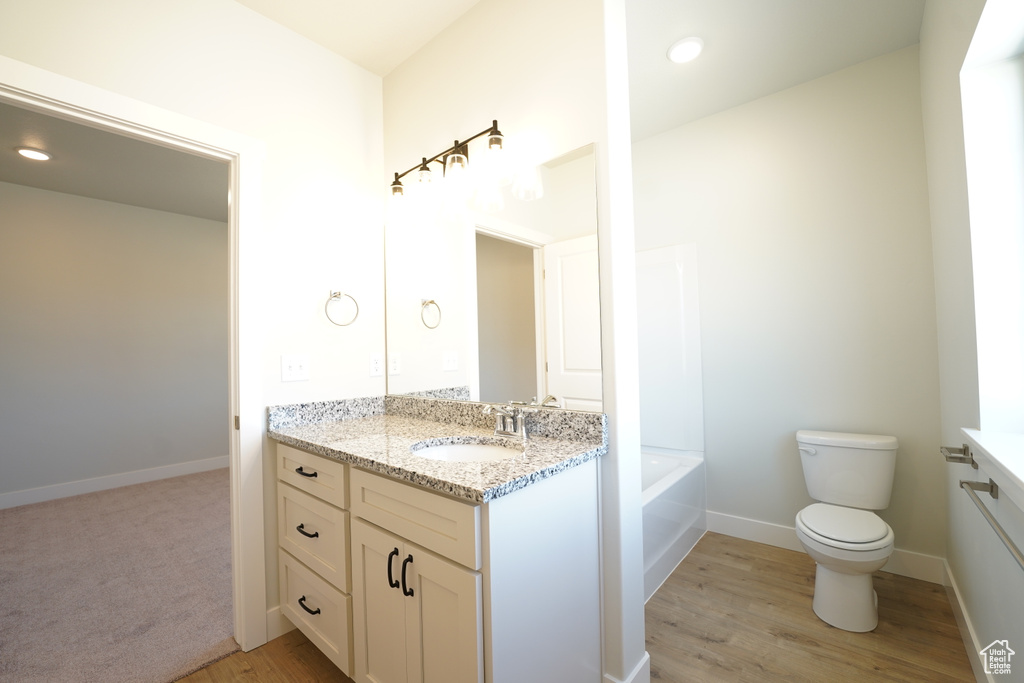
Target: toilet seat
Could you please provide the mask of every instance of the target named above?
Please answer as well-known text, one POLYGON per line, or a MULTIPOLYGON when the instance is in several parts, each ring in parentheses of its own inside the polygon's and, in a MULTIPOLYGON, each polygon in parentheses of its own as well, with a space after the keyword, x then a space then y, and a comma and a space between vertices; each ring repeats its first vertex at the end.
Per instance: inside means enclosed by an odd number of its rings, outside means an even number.
POLYGON ((879 550, 893 543, 894 535, 890 527, 879 517, 870 511, 844 507, 823 503, 815 503, 801 510, 796 517, 797 527, 809 537, 824 545, 836 548, 859 551, 879 550))

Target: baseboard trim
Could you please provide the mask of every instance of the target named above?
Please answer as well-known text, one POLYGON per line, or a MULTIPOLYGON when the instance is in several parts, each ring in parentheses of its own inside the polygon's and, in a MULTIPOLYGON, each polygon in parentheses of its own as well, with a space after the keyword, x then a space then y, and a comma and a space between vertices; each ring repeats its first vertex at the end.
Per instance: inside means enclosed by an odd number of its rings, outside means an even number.
POLYGON ((105 476, 17 491, 0 493, 0 509, 8 508, 105 490, 130 485, 228 467, 229 463, 229 455, 217 456, 217 457, 105 476))
POLYGON ((283 613, 279 605, 268 610, 267 615, 267 626, 268 642, 289 632, 297 628, 283 613))
POLYGON ((631 673, 624 679, 620 680, 606 673, 603 677, 604 683, 649 683, 650 679, 650 655, 645 651, 640 661, 631 673))
POLYGON ((948 598, 956 620, 975 678, 978 683, 994 683, 995 678, 991 675, 985 673, 984 666, 980 656, 981 649, 985 646, 980 643, 968 614, 964 607, 956 580, 947 561, 945 566, 948 579, 945 585, 948 598))
MULTIPOLYGON (((791 550, 804 552, 796 536, 795 527, 781 525, 709 511, 707 513, 707 527, 709 531, 791 550)), ((945 560, 941 558, 896 548, 888 563, 881 570, 942 585, 947 585, 947 574, 945 560)))

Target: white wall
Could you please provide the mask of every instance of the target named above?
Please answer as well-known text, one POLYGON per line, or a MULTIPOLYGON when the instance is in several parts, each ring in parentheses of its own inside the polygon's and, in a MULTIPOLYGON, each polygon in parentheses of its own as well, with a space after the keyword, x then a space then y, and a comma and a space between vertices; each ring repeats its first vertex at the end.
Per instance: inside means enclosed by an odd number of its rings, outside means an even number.
POLYGON ((896 435, 900 445, 892 505, 880 514, 894 527, 897 548, 938 556, 944 555, 944 465, 938 458, 938 385, 934 298, 916 47, 883 56, 634 144, 634 182, 638 249, 695 241, 698 249, 704 384, 708 511, 792 528, 796 511, 809 504, 793 434, 801 428, 896 435))
POLYGON ((599 239, 601 245, 602 319, 605 407, 611 418, 611 452, 602 459, 602 511, 604 567, 605 678, 609 681, 644 678, 642 551, 640 544, 639 438, 636 389, 635 299, 631 197, 628 180, 628 98, 626 93, 625 12, 620 0, 483 0, 384 79, 385 164, 389 174, 404 171, 423 155, 432 155, 448 147, 453 139, 480 131, 497 118, 509 148, 537 164, 594 142, 597 174, 599 239))
MULTIPOLYGON (((128 0, 44 0, 28 4, 11 0, 0 0, 0 55, 241 136, 263 145, 262 178, 243 178, 243 188, 261 187, 260 232, 249 222, 240 245, 247 269, 254 249, 262 251, 262 279, 243 272, 243 303, 259 297, 266 322, 258 334, 246 326, 247 349, 262 345, 262 378, 244 377, 243 395, 251 398, 253 381, 261 383, 262 406, 384 394, 384 378, 369 378, 369 354, 384 349, 382 229, 384 197, 382 155, 381 79, 231 0, 156 0, 142 4, 128 0), (349 292, 360 302, 360 320, 341 329, 325 319, 323 308, 331 289, 349 292), (280 356, 286 353, 307 353, 312 377, 309 382, 281 383, 280 356)), ((274 487, 267 487, 263 503, 268 537, 264 543, 268 604, 277 604, 274 487)), ((248 470, 237 475, 246 497, 258 477, 248 470)), ((243 588, 262 584, 262 568, 251 567, 243 588)), ((264 458, 263 480, 273 481, 273 459, 264 458)), ((240 542, 246 550, 259 541, 246 535, 240 542)), ((248 496, 239 509, 251 512, 248 496)), ((242 460, 250 468, 248 449, 242 460)))
POLYGON ((0 400, 0 494, 228 456, 228 342, 229 288, 228 225, 222 223, 0 182, 0 400))
MULTIPOLYGON (((941 387, 942 442, 950 446, 964 443, 960 429, 981 427, 981 407, 979 385, 979 353, 976 341, 974 272, 961 95, 961 69, 984 8, 997 4, 980 0, 928 0, 921 31, 921 84, 923 117, 927 154, 936 297, 941 387)), ((1024 614, 1024 577, 966 494, 959 489, 959 479, 987 480, 988 474, 965 465, 946 464, 949 530, 947 545, 947 561, 955 593, 972 641, 967 648, 978 671, 977 652, 996 639, 1013 638, 1022 632, 1020 615, 1024 614)), ((1006 496, 995 502, 982 493, 982 498, 1020 546, 1024 517, 1006 496)))
POLYGON ((29 4, 6 0, 0 4, 0 54, 191 117, 248 135, 266 143, 264 223, 267 244, 265 386, 267 404, 333 399, 383 393, 383 379, 368 376, 368 353, 383 348, 381 233, 383 188, 373 181, 382 171, 381 79, 231 0, 161 0, 141 4, 124 0, 102 0, 85 4, 71 0, 46 0, 29 4), (348 328, 335 328, 322 314, 330 288, 348 291, 360 302, 360 321, 348 328), (280 354, 310 353, 311 382, 280 383, 280 354))

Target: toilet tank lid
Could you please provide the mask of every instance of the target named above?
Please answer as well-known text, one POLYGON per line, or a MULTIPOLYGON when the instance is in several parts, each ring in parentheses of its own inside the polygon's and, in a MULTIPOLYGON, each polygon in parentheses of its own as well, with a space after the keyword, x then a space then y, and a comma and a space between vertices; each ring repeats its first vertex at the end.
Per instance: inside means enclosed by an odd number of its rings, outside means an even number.
POLYGON ((893 450, 898 448, 898 441, 896 437, 883 435, 805 430, 799 430, 796 434, 797 443, 877 450, 893 450))

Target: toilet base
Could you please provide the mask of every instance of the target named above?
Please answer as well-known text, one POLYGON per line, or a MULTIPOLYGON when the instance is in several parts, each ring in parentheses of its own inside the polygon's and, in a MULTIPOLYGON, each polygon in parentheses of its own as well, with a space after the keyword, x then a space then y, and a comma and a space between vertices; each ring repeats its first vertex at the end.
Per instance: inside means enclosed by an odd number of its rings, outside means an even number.
POLYGON ((813 610, 821 620, 837 628, 853 632, 866 632, 874 630, 878 624, 877 603, 877 595, 873 589, 873 574, 850 574, 836 571, 816 562, 816 575, 813 602, 813 610))

